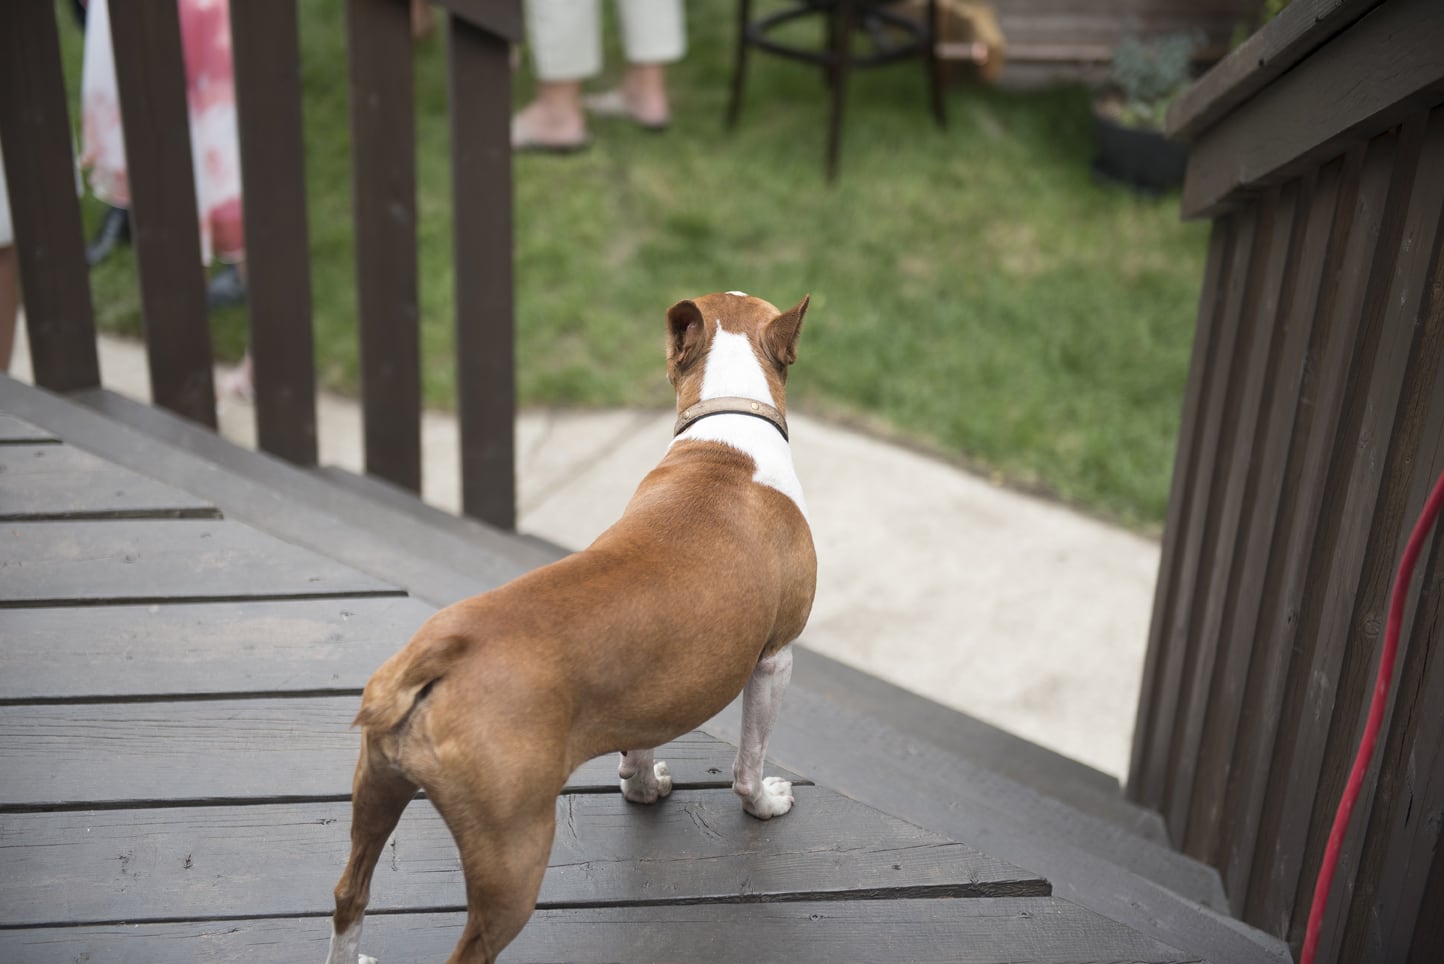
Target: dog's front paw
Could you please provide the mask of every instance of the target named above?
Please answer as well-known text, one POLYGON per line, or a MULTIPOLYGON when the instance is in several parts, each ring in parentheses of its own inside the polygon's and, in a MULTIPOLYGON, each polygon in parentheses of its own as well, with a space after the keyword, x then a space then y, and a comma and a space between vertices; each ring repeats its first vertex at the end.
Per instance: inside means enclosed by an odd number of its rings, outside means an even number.
POLYGON ((358 964, 379 964, 378 959, 365 954, 358 954, 358 964))
POLYGON ((777 777, 770 777, 763 780, 759 791, 744 798, 744 809, 750 814, 760 819, 765 820, 788 813, 795 801, 790 781, 777 777))
POLYGON ((620 778, 620 787, 626 800, 631 802, 647 804, 655 803, 659 798, 668 796, 672 789, 672 778, 666 763, 662 761, 656 761, 649 772, 645 767, 632 776, 620 778))

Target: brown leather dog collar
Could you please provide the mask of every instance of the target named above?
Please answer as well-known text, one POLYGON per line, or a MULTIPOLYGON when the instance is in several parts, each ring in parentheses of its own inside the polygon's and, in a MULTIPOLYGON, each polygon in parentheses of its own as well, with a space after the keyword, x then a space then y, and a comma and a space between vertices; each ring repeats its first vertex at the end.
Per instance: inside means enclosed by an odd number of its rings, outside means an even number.
POLYGON ((701 401, 680 412, 674 427, 674 437, 678 436, 697 422, 710 416, 722 414, 742 414, 762 419, 776 428, 785 440, 790 440, 785 418, 781 411, 771 405, 746 397, 728 396, 701 401))

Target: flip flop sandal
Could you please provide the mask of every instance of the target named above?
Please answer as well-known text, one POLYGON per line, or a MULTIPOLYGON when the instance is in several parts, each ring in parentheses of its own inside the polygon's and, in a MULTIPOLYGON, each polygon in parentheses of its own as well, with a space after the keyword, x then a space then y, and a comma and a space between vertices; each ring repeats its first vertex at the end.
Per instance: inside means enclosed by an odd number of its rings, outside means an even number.
POLYGON ((577 142, 557 142, 538 139, 527 129, 520 115, 513 115, 511 122, 511 145, 514 153, 536 153, 562 155, 577 153, 588 148, 591 144, 590 137, 585 137, 577 142))
POLYGON ((621 90, 613 89, 607 91, 586 95, 583 99, 583 105, 592 114, 601 118, 622 118, 630 120, 645 130, 653 132, 661 132, 667 130, 670 124, 670 116, 657 121, 647 121, 640 118, 631 111, 621 90))

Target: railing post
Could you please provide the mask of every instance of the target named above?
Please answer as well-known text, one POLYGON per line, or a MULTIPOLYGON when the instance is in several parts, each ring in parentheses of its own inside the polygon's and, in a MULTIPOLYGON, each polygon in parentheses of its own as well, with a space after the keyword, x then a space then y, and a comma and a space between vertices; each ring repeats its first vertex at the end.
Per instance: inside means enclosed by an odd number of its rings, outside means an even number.
POLYGON ((25 303, 32 367, 37 385, 55 391, 71 391, 100 385, 93 312, 75 182, 69 124, 54 7, 46 2, 0 2, 0 140, 9 145, 4 158, 25 303))
POLYGON ((317 422, 303 132, 299 34, 295 0, 237 0, 230 7, 247 253, 250 348, 253 361, 258 444, 261 449, 303 466, 317 462, 317 422))
POLYGON ((152 393, 156 404, 215 429, 216 417, 211 348, 190 143, 183 54, 177 7, 169 3, 117 2, 110 24, 125 141, 134 244, 137 256, 152 393))
POLYGON ((515 413, 512 178, 509 132, 511 76, 508 39, 453 13, 448 34, 453 200, 453 249, 456 313, 457 403, 460 426, 462 504, 463 512, 506 530, 515 527, 514 427, 515 413))
POLYGON ((409 10, 406 0, 347 0, 347 22, 354 208, 366 471, 415 492, 421 485, 420 411, 421 401, 416 225, 414 90, 409 10))

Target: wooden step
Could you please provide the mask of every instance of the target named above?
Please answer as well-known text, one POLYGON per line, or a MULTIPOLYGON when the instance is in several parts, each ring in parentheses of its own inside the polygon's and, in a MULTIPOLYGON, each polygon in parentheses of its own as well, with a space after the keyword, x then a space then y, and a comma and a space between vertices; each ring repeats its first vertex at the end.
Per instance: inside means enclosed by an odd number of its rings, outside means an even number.
POLYGON ((1126 800, 1118 782, 1113 776, 861 671, 806 647, 806 635, 796 651, 793 685, 830 702, 872 718, 912 740, 919 741, 1066 804, 1089 816, 1105 820, 1130 833, 1157 844, 1169 845, 1165 824, 1157 813, 1126 800))
MULTIPOLYGON (((870 716, 836 704, 807 690, 797 669, 769 746, 769 758, 783 765, 802 768, 813 780, 893 815, 1042 874, 1054 884, 1055 894, 1161 941, 1215 962, 1290 964, 1287 945, 1228 916, 1222 889, 1215 870, 1139 837, 895 729, 870 716)), ((738 737, 738 709, 735 703, 702 729, 731 742, 738 737)))

